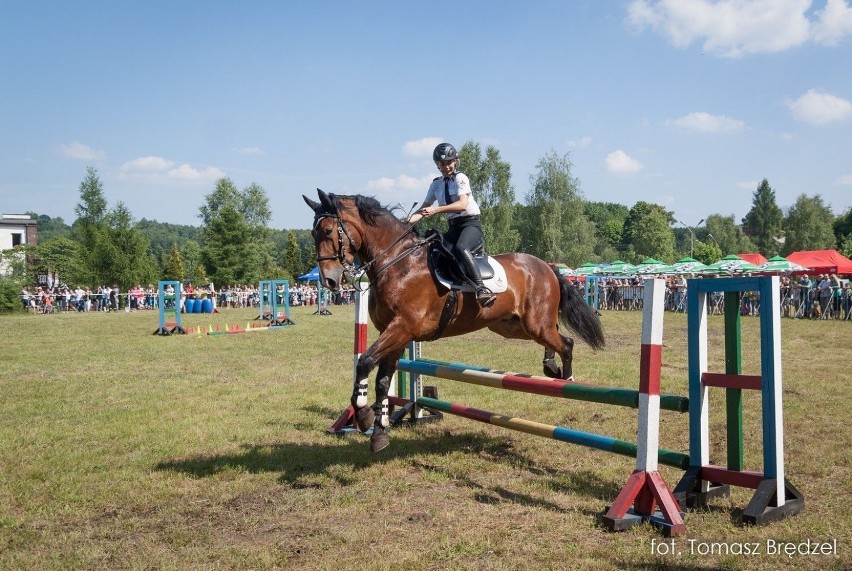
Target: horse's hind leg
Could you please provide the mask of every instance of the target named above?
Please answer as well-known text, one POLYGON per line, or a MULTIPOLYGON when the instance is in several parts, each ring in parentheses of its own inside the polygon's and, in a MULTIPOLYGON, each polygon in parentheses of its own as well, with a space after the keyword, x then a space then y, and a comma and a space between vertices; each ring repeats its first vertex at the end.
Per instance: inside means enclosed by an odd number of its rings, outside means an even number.
POLYGON ((569 380, 573 380, 572 366, 574 341, 571 338, 558 334, 561 341, 560 345, 559 353, 562 364, 562 368, 557 366, 555 358, 556 351, 546 345, 543 360, 543 370, 545 375, 552 378, 559 378, 569 380))
POLYGON ((374 366, 374 362, 368 351, 360 356, 356 365, 355 376, 353 391, 351 398, 351 403, 355 411, 355 416, 359 429, 363 432, 367 432, 373 425, 375 421, 375 414, 372 408, 368 406, 368 384, 369 374, 374 366))
POLYGON ((555 351, 546 347, 544 354, 542 363, 544 375, 551 378, 559 378, 561 371, 556 362, 555 357, 555 351))
POLYGON ((374 405, 374 413, 375 419, 373 431, 371 438, 371 451, 376 452, 381 451, 389 445, 390 439, 387 430, 390 426, 390 416, 389 397, 390 387, 395 371, 395 359, 385 359, 379 365, 376 380, 376 402, 374 405))

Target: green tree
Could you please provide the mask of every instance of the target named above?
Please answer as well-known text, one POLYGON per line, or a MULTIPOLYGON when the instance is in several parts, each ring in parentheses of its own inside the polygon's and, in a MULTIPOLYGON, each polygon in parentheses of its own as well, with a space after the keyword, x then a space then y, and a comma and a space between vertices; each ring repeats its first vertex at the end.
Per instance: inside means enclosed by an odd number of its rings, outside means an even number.
POLYGON ((593 258, 595 241, 594 226, 584 214, 583 201, 579 188, 579 182, 571 173, 572 164, 567 155, 561 156, 552 151, 537 162, 537 172, 530 177, 531 189, 527 196, 527 203, 534 211, 531 221, 538 227, 538 232, 531 236, 535 252, 546 261, 561 262, 574 266, 593 258))
POLYGON ((103 192, 103 186, 94 167, 89 166, 86 170, 86 176, 79 186, 80 196, 80 201, 75 207, 75 212, 78 217, 77 221, 89 225, 98 225, 104 222, 107 214, 107 201, 103 192))
POLYGON ((156 257, 161 267, 165 269, 172 246, 176 245, 180 249, 189 240, 199 241, 200 237, 200 229, 194 226, 177 224, 163 223, 143 218, 136 223, 136 228, 149 240, 151 253, 156 257))
POLYGON ((763 179, 753 195, 753 201, 751 209, 742 220, 743 230, 754 242, 759 252, 768 258, 777 254, 780 248, 778 240, 781 235, 783 220, 783 214, 776 202, 774 190, 770 186, 767 179, 763 179))
POLYGON ((189 280, 196 284, 202 284, 206 282, 205 274, 203 250, 199 243, 194 240, 188 240, 180 249, 181 257, 184 269, 184 279, 189 280))
POLYGON ((499 151, 491 145, 487 147, 483 156, 480 146, 474 142, 467 142, 459 150, 461 169, 469 178, 474 196, 481 209, 481 222, 488 252, 498 253, 513 252, 517 250, 520 240, 519 232, 513 225, 513 217, 515 205, 515 196, 511 181, 511 166, 501 159, 499 151))
POLYGON ((838 251, 843 255, 848 258, 852 258, 852 234, 848 234, 844 236, 838 245, 838 251))
POLYGON ((57 236, 40 243, 35 247, 36 273, 47 275, 53 283, 62 282, 68 284, 77 284, 83 276, 79 275, 81 248, 79 243, 67 237, 57 236))
POLYGON ((303 263, 299 246, 295 232, 288 232, 288 243, 284 255, 283 268, 285 272, 289 274, 289 278, 294 281, 295 277, 302 274, 303 263))
POLYGON ((240 283, 252 283, 275 273, 275 266, 270 231, 266 225, 271 216, 266 193, 259 185, 253 183, 243 191, 239 191, 234 183, 228 177, 216 181, 215 189, 205 197, 205 203, 199 208, 202 221, 203 257, 207 273, 214 283, 223 284, 235 283, 233 279, 238 279, 240 283), (237 224, 238 228, 220 234, 226 220, 237 224), (239 244, 228 244, 226 239, 239 239, 239 244), (232 260, 227 257, 241 254, 242 260, 232 260), (222 279, 232 275, 232 279, 222 279))
POLYGON ((107 213, 107 202, 103 192, 103 186, 97 174, 97 170, 89 166, 86 171, 86 176, 79 186, 80 200, 75 207, 75 212, 78 217, 72 226, 72 237, 81 244, 80 266, 77 273, 80 284, 93 285, 99 283, 103 283, 109 271, 110 260, 107 256, 110 250, 108 228, 106 221, 107 213))
POLYGON ((846 249, 849 247, 843 244, 852 244, 852 206, 842 214, 837 217, 833 225, 837 248, 843 254, 848 257, 852 254, 852 250, 846 249))
POLYGON ((596 239, 595 254, 604 261, 615 261, 620 255, 619 249, 622 245, 622 239, 624 224, 629 212, 628 207, 616 203, 594 202, 584 202, 584 213, 595 226, 595 235, 596 239))
POLYGON ((118 202, 107 218, 108 229, 105 235, 106 240, 98 243, 97 252, 103 259, 103 272, 100 276, 99 283, 115 283, 125 290, 135 285, 147 284, 156 281, 157 269, 155 261, 149 250, 149 242, 136 228, 130 212, 123 202, 118 202))
POLYGON ((630 210, 624 224, 623 243, 628 244, 632 251, 632 262, 638 262, 650 257, 664 261, 673 261, 675 254, 675 246, 674 233, 670 225, 675 222, 674 214, 660 205, 639 201, 630 210))
POLYGON ((783 224, 785 240, 782 251, 785 255, 797 251, 808 250, 833 249, 837 243, 833 230, 834 216, 830 208, 818 194, 811 198, 802 193, 788 212, 783 224))
POLYGON ((202 251, 204 263, 213 282, 221 285, 240 283, 258 283, 264 276, 258 259, 259 252, 252 240, 252 230, 245 217, 231 205, 225 205, 204 229, 204 246, 202 251))
POLYGON ((700 241, 695 241, 694 252, 693 258, 707 265, 712 264, 721 259, 724 255, 719 246, 715 243, 707 243, 700 241))
MULTIPOLYGON (((185 274, 180 251, 177 244, 173 244, 169 253, 167 261, 162 273, 163 277, 162 279, 167 280, 183 282, 185 278, 185 274)), ((200 257, 200 247, 199 249, 199 259, 200 257)))
MULTIPOLYGON (((719 214, 712 214, 707 217, 704 227, 695 232, 698 238, 706 242, 712 242, 717 245, 723 256, 731 254, 750 253, 755 251, 756 247, 749 237, 745 234, 741 226, 736 223, 734 214, 727 216, 719 214)), ((710 263, 718 261, 718 257, 710 263)))
POLYGON ((37 224, 37 232, 39 242, 45 242, 50 240, 55 237, 65 237, 67 238, 71 236, 71 227, 67 225, 61 217, 52 218, 46 215, 33 212, 26 212, 30 217, 36 220, 37 224))

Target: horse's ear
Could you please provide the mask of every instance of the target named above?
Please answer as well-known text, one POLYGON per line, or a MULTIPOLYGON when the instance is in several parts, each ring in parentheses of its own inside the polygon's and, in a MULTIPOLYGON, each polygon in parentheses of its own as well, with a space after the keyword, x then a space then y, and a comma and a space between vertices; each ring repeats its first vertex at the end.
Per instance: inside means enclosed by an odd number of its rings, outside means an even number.
POLYGON ((334 203, 330 195, 326 193, 317 187, 317 191, 323 211, 331 213, 337 213, 337 208, 334 203))
POLYGON ((317 202, 311 199, 304 195, 303 194, 303 198, 307 205, 311 208, 316 212, 320 209, 321 205, 317 202))

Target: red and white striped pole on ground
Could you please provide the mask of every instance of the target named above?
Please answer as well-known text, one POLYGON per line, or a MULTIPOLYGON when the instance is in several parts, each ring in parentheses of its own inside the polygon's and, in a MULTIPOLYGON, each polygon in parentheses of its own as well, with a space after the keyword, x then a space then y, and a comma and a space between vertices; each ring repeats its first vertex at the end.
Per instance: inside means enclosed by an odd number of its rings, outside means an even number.
POLYGON ((658 470, 659 429, 660 417, 660 389, 665 283, 661 279, 644 280, 642 344, 641 348, 638 427, 636 468, 614 502, 605 513, 603 520, 606 527, 613 531, 626 529, 644 521, 648 521, 661 528, 666 536, 676 536, 685 533, 685 526, 680 511, 680 507, 658 470))

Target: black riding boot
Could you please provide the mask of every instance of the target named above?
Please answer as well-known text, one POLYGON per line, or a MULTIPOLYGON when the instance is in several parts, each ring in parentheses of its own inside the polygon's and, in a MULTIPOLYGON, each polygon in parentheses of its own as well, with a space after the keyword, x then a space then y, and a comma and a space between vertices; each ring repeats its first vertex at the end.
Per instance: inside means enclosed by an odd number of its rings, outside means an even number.
POLYGON ((496 296, 487 288, 483 284, 480 272, 472 254, 469 250, 458 250, 459 258, 465 271, 475 286, 477 300, 482 307, 490 307, 496 299, 496 296))

